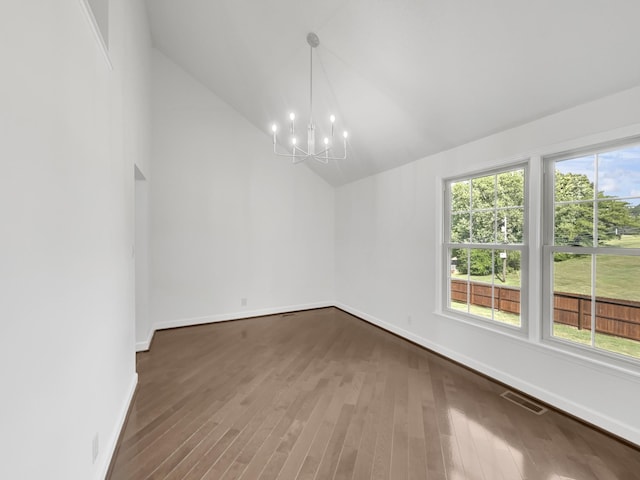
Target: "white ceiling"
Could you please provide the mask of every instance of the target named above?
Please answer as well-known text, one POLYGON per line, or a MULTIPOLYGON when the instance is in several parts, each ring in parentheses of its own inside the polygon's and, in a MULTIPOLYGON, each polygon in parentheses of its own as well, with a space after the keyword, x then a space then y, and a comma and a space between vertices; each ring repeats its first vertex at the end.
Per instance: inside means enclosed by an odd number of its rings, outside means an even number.
MULTIPOLYGON (((336 115, 339 123, 350 131, 349 159, 324 165, 314 162, 308 165, 332 185, 340 185, 633 86, 640 85, 640 0, 195 0, 147 0, 154 46, 174 60, 265 133, 265 149, 271 149, 270 126, 272 122, 286 123, 289 110, 298 112, 298 128, 304 132, 309 102, 309 48, 305 36, 312 31, 320 37, 320 46, 314 50, 314 119, 321 130, 330 111, 336 115)), ((273 161, 289 161, 276 156, 273 161)))

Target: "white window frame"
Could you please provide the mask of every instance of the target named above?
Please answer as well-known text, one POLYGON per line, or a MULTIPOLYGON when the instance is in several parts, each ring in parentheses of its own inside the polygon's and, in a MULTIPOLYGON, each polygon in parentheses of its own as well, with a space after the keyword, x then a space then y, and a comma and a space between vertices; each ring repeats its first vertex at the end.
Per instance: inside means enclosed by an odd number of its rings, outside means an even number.
POLYGON ((529 308, 529 251, 530 167, 530 158, 492 168, 467 173, 453 177, 447 177, 442 180, 443 192, 443 234, 442 277, 441 284, 445 287, 442 292, 442 309, 448 316, 460 320, 496 330, 500 332, 527 338, 529 326, 528 316, 529 308), (523 223, 522 244, 482 243, 451 243, 451 195, 450 188, 453 183, 512 171, 522 169, 524 173, 523 223), (467 313, 450 307, 451 291, 451 274, 449 252, 453 248, 472 248, 519 251, 521 268, 520 295, 520 326, 512 325, 496 320, 467 313))
MULTIPOLYGON (((640 365, 640 360, 611 351, 596 348, 593 344, 593 332, 595 328, 596 322, 592 320, 592 345, 587 345, 567 340, 553 335, 554 314, 553 267, 554 253, 576 253, 593 255, 602 254, 611 254, 625 256, 640 256, 640 249, 632 248, 621 248, 594 246, 575 246, 555 245, 555 163, 561 161, 588 155, 594 155, 640 144, 640 136, 633 136, 582 147, 558 153, 542 156, 543 173, 542 184, 543 189, 542 204, 542 251, 541 255, 542 263, 542 339, 543 343, 576 355, 607 364, 625 368, 632 366, 636 368, 640 365)), ((596 303, 592 302, 592 319, 596 303)), ((592 284, 592 294, 595 287, 592 284)), ((597 217, 594 221, 597 226, 597 217)))

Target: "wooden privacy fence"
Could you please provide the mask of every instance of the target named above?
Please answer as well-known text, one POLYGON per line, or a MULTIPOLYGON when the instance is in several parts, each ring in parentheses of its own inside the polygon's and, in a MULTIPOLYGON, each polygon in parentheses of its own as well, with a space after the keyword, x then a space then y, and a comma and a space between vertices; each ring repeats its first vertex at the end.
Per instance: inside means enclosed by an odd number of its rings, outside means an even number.
MULTIPOLYGON (((608 334, 640 341, 640 302, 602 297, 596 297, 595 307, 596 323, 596 332, 608 334)), ((579 329, 591 329, 591 296, 559 292, 554 293, 554 322, 573 326, 579 329)))
MULTIPOLYGON (((596 328, 597 332, 640 341, 640 302, 602 297, 596 297, 596 328)), ((468 282, 461 280, 451 279, 451 300, 460 302, 467 303, 468 286, 470 289, 469 304, 491 308, 493 296, 493 305, 495 309, 502 311, 516 314, 520 314, 520 289, 516 288, 494 285, 492 295, 492 285, 484 283, 468 282)), ((579 329, 591 329, 591 296, 560 292, 554 292, 554 322, 573 326, 579 329)))
MULTIPOLYGON (((469 304, 492 308, 492 288, 491 284, 472 282, 467 283, 467 281, 451 279, 451 300, 460 302, 467 303, 467 285, 470 285, 470 293, 469 304)), ((511 313, 520 314, 520 289, 511 287, 503 287, 495 285, 493 289, 493 305, 495 309, 511 313)))

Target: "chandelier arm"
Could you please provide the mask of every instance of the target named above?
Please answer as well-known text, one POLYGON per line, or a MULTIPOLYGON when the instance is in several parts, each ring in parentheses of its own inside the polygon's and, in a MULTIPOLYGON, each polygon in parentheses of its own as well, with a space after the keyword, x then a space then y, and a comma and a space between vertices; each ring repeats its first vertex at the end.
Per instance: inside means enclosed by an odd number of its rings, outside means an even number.
POLYGON ((345 153, 342 157, 330 156, 325 156, 321 157, 322 159, 335 160, 344 160, 348 157, 346 157, 346 151, 345 153))
POLYGON ((274 146, 273 153, 279 156, 291 157, 300 158, 308 158, 310 155, 306 152, 300 148, 296 147, 296 151, 297 150, 303 153, 302 154, 288 153, 277 152, 276 145, 275 143, 274 146))
POLYGON ((276 153, 276 155, 285 157, 294 158, 299 158, 306 159, 314 156, 311 155, 297 154, 276 153))
POLYGON ((346 159, 347 148, 346 147, 346 143, 345 143, 343 156, 342 157, 338 157, 333 155, 327 155, 331 150, 332 146, 325 149, 310 156, 317 157, 323 156, 322 157, 322 158, 326 158, 334 160, 342 160, 346 159))
MULTIPOLYGON (((295 145, 294 148, 294 152, 296 151, 301 152, 302 156, 308 156, 312 155, 312 154, 304 150, 297 145, 295 145)), ((294 154, 295 156, 295 153, 294 154)))
POLYGON ((276 155, 285 157, 294 158, 301 158, 305 159, 310 157, 310 155, 296 154, 287 153, 275 152, 276 155))
MULTIPOLYGON (((277 150, 277 143, 275 140, 273 143, 273 153, 279 156, 302 159, 301 161, 311 158, 326 164, 325 160, 344 160, 347 158, 347 154, 346 143, 344 148, 344 152, 342 156, 326 155, 331 151, 331 147, 325 149, 318 153, 312 154, 304 150, 295 144, 294 148, 294 152, 299 152, 301 153, 279 152, 277 150)), ((293 163, 299 163, 298 161, 293 163)))
POLYGON ((308 159, 313 159, 325 164, 329 162, 324 160, 345 160, 347 157, 344 155, 340 157, 332 156, 319 156, 318 154, 314 155, 303 153, 305 154, 299 154, 283 153, 275 151, 274 152, 275 155, 280 156, 296 159, 293 163, 299 163, 308 159))

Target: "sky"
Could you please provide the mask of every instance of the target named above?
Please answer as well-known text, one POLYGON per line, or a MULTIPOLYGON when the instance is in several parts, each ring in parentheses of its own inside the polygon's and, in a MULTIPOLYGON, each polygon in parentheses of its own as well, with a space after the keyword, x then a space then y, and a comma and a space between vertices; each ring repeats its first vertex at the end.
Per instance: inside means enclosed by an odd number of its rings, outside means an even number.
MULTIPOLYGON (((598 167, 597 190, 608 196, 619 197, 637 197, 626 201, 633 205, 640 204, 640 144, 598 154, 598 167)), ((595 164, 596 154, 582 157, 556 162, 556 170, 563 173, 585 174, 593 182, 595 178, 595 164)))

